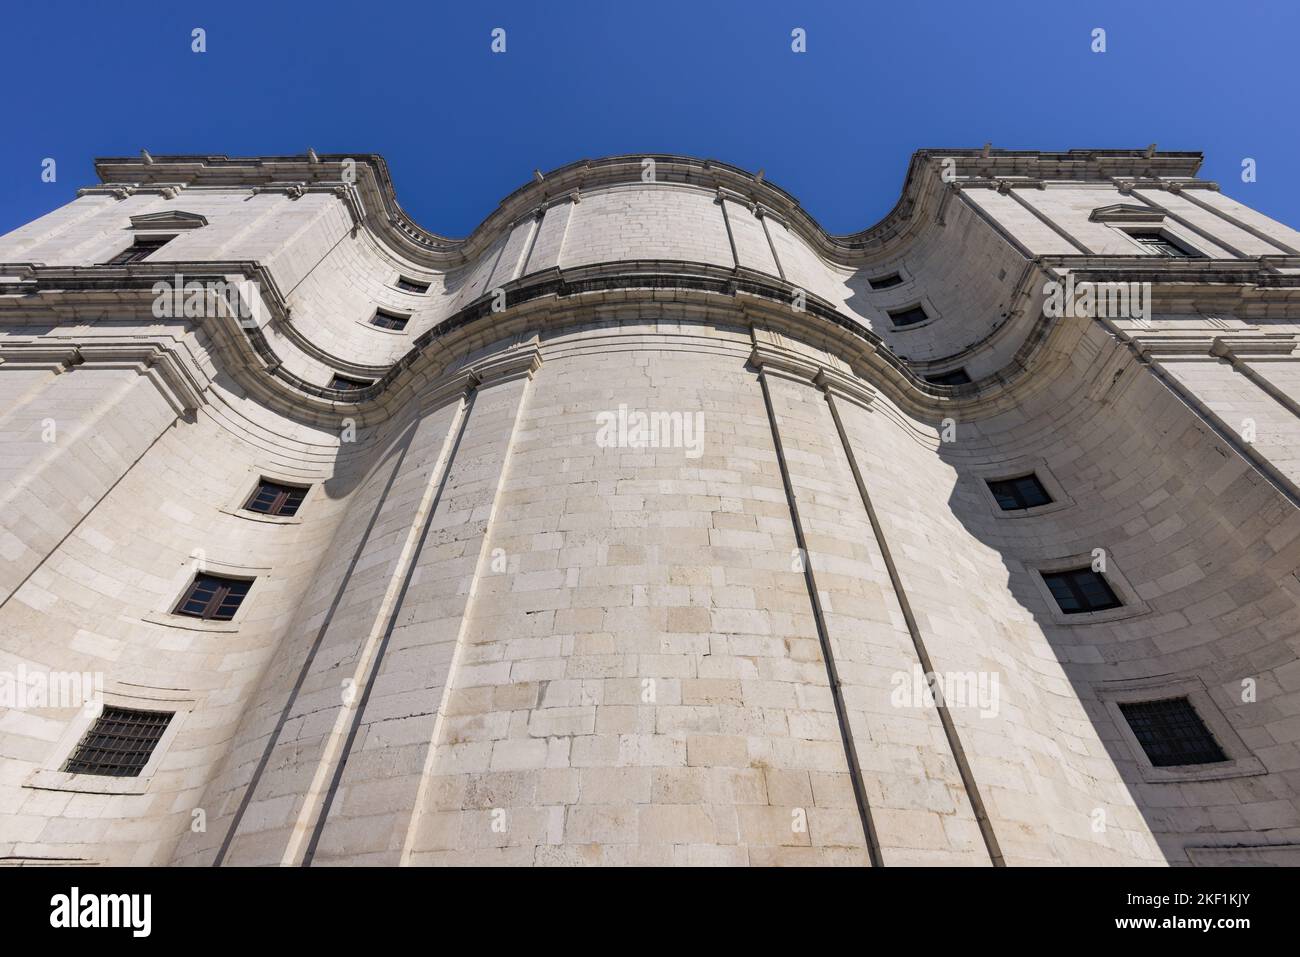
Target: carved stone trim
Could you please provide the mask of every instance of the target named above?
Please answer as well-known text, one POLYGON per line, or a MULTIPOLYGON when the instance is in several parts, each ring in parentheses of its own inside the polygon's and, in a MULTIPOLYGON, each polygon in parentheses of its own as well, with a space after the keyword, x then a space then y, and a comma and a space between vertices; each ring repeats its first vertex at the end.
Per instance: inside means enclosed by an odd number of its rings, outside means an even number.
POLYGON ((184 230, 200 228, 208 225, 208 219, 200 214, 179 210, 168 210, 158 212, 136 215, 129 218, 133 229, 180 229, 184 230))
MULTIPOLYGON (((911 158, 901 196, 891 211, 876 225, 846 236, 829 235, 791 195, 757 175, 724 163, 671 154, 656 154, 656 182, 709 189, 726 188, 748 204, 760 203, 826 256, 842 264, 860 263, 906 232, 933 220, 929 213, 942 193, 936 160, 951 159, 961 180, 1003 181, 1038 188, 1040 183, 1154 175, 1185 180, 1194 176, 1202 160, 1199 153, 1155 153, 1127 150, 1104 150, 1057 152, 958 149, 917 151, 911 158)), ((568 164, 516 189, 466 240, 455 240, 418 227, 398 204, 386 163, 378 155, 305 155, 243 158, 192 155, 157 157, 148 165, 138 157, 100 158, 95 167, 105 182, 137 181, 150 184, 164 178, 193 185, 253 188, 303 184, 308 191, 325 181, 338 184, 344 162, 352 161, 363 212, 361 217, 398 249, 425 265, 465 263, 491 244, 504 227, 534 206, 608 186, 641 182, 644 155, 611 157, 568 164)))
POLYGON ((1093 209, 1089 216, 1089 221, 1101 223, 1162 223, 1165 217, 1163 212, 1155 208, 1143 205, 1127 204, 1113 204, 1093 209))

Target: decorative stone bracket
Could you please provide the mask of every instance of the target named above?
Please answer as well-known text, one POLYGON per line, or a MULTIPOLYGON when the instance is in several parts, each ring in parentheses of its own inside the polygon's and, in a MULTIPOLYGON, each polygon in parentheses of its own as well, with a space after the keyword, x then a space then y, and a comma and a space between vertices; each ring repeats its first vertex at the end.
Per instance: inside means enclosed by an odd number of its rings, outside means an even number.
POLYGON ((189 416, 206 402, 205 391, 210 382, 197 366, 179 356, 175 343, 98 340, 86 342, 35 341, 0 342, 0 364, 27 367, 45 368, 60 372, 84 366, 100 366, 135 369, 138 373, 150 379, 178 416, 189 416))

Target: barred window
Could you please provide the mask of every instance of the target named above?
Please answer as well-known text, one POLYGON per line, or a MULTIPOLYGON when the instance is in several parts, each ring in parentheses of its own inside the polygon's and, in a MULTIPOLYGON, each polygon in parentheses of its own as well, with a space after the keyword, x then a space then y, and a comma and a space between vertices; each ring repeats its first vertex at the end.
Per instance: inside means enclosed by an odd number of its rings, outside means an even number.
POLYGON ((993 481, 987 483, 999 506, 1004 511, 1023 510, 1050 503, 1054 501, 1034 472, 1020 477, 993 481))
POLYGON ((419 294, 427 293, 430 284, 410 279, 404 276, 399 276, 396 284, 399 289, 409 292, 419 294))
POLYGON ((144 711, 105 706, 93 725, 82 738, 62 769, 66 772, 121 777, 137 777, 148 763, 153 752, 174 715, 170 712, 144 711))
POLYGON ((107 261, 106 265, 124 265, 141 261, 176 237, 170 236, 161 237, 153 236, 139 236, 134 239, 133 244, 107 261))
POLYGON ((888 314, 894 326, 900 328, 920 323, 929 318, 923 307, 916 305, 905 309, 889 311, 888 314))
POLYGON ((336 373, 333 376, 328 387, 335 390, 342 391, 354 391, 366 388, 374 383, 368 380, 353 379, 336 373))
POLYGON ((1058 572, 1042 573, 1043 578, 1063 614, 1077 614, 1110 609, 1123 606, 1104 577, 1088 567, 1058 572))
POLYGON ((963 367, 948 371, 924 376, 925 381, 939 385, 960 385, 969 383, 972 381, 969 375, 963 367))
POLYGON ((1159 767, 1217 763, 1229 760, 1209 731, 1187 697, 1160 700, 1118 704, 1121 711, 1152 765, 1159 767))
POLYGON ((867 280, 872 290, 886 289, 901 284, 903 280, 898 272, 894 272, 867 280))
POLYGON ((408 317, 398 315, 379 309, 375 313, 371 320, 371 324, 386 329, 397 331, 404 329, 408 321, 408 317))
POLYGON ((173 613, 207 620, 228 621, 232 619, 251 588, 252 580, 227 578, 206 574, 198 574, 173 613))
POLYGON ((1199 255, 1182 244, 1172 239, 1159 230, 1146 230, 1144 231, 1131 231, 1129 235, 1147 249, 1158 255, 1170 258, 1192 258, 1199 255))
POLYGON ((257 488, 244 506, 246 510, 273 516, 291 517, 296 514, 307 492, 307 487, 286 485, 262 479, 257 488))

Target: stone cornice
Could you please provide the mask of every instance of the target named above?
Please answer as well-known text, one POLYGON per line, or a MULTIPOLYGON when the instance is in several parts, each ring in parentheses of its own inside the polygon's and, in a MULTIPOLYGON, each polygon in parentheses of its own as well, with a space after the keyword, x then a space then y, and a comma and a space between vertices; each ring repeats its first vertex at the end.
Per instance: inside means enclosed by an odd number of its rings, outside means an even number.
POLYGON ((69 369, 97 366, 134 369, 151 380, 178 415, 189 415, 205 403, 204 394, 209 384, 206 375, 175 346, 174 341, 164 339, 148 340, 115 340, 104 336, 75 341, 52 339, 18 339, 0 340, 0 362, 14 365, 69 369))
POLYGON ((471 261, 506 228, 547 206, 581 196, 582 191, 622 184, 642 184, 646 158, 654 160, 654 181, 723 193, 782 220, 828 258, 846 265, 861 260, 928 218, 930 209, 938 210, 947 191, 940 176, 946 168, 963 184, 1010 182, 1146 180, 1164 185, 1168 177, 1191 179, 1200 165, 1201 153, 1140 150, 1077 150, 1065 152, 953 149, 925 149, 912 155, 898 203, 878 224, 842 237, 827 233, 791 195, 762 177, 726 163, 670 154, 638 154, 575 162, 546 173, 514 191, 465 239, 453 239, 420 227, 400 206, 385 160, 376 154, 336 154, 239 158, 193 155, 98 159, 95 167, 106 188, 124 196, 140 189, 211 187, 285 190, 290 196, 309 191, 333 190, 352 204, 353 217, 411 260, 439 268, 471 261))
POLYGON ((31 340, 0 340, 0 364, 17 367, 46 369, 57 372, 65 371, 80 363, 81 359, 75 344, 65 341, 45 339, 31 340))
POLYGON ((1161 335, 1157 332, 1140 332, 1129 329, 1128 333, 1138 354, 1145 357, 1189 357, 1223 359, 1233 363, 1253 359, 1288 357, 1293 354, 1297 344, 1296 336, 1289 334, 1263 334, 1252 336, 1221 336, 1210 332, 1161 335))
POLYGON ((867 408, 871 405, 877 393, 868 383, 835 367, 833 361, 820 361, 794 352, 780 345, 780 335, 774 335, 770 329, 755 327, 752 331, 753 344, 749 363, 756 368, 774 372, 796 380, 809 383, 867 408))
MULTIPOLYGON (((895 402, 917 414, 932 415, 959 403, 966 414, 1008 401, 1053 324, 1040 314, 1013 359, 1000 372, 964 386, 938 386, 919 377, 932 363, 916 365, 898 358, 875 333, 820 298, 805 292, 805 309, 793 310, 794 286, 762 272, 671 261, 629 261, 533 274, 506 284, 508 309, 502 313, 492 312, 492 296, 485 294, 415 339, 412 348, 367 388, 342 393, 304 380, 283 368, 261 327, 232 317, 203 320, 203 326, 226 357, 224 365, 249 393, 292 418, 331 424, 346 416, 371 423, 388 417, 405 402, 419 398, 411 392, 413 382, 447 374, 471 348, 498 341, 509 332, 571 322, 591 303, 610 316, 624 306, 635 314, 669 302, 685 316, 708 320, 737 316, 742 323, 756 319, 798 338, 834 343, 854 371, 877 387, 887 388, 895 402)), ((258 274, 252 264, 190 264, 139 265, 128 267, 4 267, 5 274, 21 273, 19 280, 0 284, 0 308, 20 309, 27 315, 76 313, 90 303, 148 312, 153 283, 179 271, 188 279, 201 279, 204 267, 214 276, 258 274)), ((1285 280, 1287 296, 1300 289, 1300 276, 1280 274, 1258 262, 1231 261, 1190 267, 1228 270, 1224 288, 1240 298, 1253 288, 1242 284, 1248 271, 1285 280)), ((1205 295, 1205 285, 1170 283, 1170 296, 1205 295)), ((1107 258, 1098 277, 1117 281, 1128 274, 1107 258)), ((270 282, 259 287, 272 314, 277 311, 278 293, 270 282)), ((1058 269, 1088 263, 1089 257, 1058 257, 1058 269)), ((1282 290, 1256 289, 1253 294, 1277 294, 1282 290)), ((1155 290, 1157 309, 1160 305, 1162 285, 1155 290)))
POLYGON ((182 360, 180 353, 164 342, 99 342, 89 341, 78 346, 78 354, 86 365, 97 364, 128 365, 151 379, 178 415, 189 415, 205 402, 204 394, 209 384, 207 378, 182 360))
POLYGON ((1153 312, 1170 315, 1202 312, 1232 313, 1245 320, 1293 315, 1300 302, 1300 263, 1300 257, 1266 256, 1248 260, 1215 260, 1205 259, 1167 260, 1155 265, 1146 257, 1042 257, 1042 263, 1048 276, 1062 281, 1068 272, 1073 274, 1076 282, 1149 284, 1153 312))
POLYGON ((153 289, 158 282, 175 283, 178 276, 186 283, 252 281, 260 294, 262 303, 274 320, 287 322, 290 311, 272 273, 260 263, 244 261, 196 261, 192 262, 140 263, 118 266, 49 266, 39 263, 0 263, 0 308, 25 308, 23 301, 16 297, 56 291, 66 293, 80 305, 115 301, 124 294, 153 289))

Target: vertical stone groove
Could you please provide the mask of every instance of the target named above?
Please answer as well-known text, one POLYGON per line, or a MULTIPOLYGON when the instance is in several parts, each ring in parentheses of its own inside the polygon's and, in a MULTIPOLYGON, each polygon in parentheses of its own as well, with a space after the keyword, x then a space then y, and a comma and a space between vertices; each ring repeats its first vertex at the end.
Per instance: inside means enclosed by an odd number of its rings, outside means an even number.
POLYGON ((1229 352, 1224 358, 1232 366, 1233 370, 1248 380, 1293 415, 1300 418, 1300 404, 1248 363, 1246 359, 1229 352))
POLYGON ((531 374, 518 399, 502 459, 501 469, 486 520, 479 553, 461 617, 457 635, 430 737, 429 745, 399 858, 399 865, 407 865, 413 853, 424 806, 427 801, 428 784, 433 774, 437 751, 451 695, 453 691, 465 641, 465 632, 471 618, 485 559, 491 554, 490 544, 492 529, 509 469, 515 438, 528 398, 531 374))
POLYGON ((793 486, 786 460, 766 373, 760 366, 758 377, 771 430, 780 472, 791 517, 797 547, 802 558, 804 575, 833 700, 857 807, 862 824, 870 860, 873 867, 883 866, 884 862, 864 785, 859 761, 819 592, 806 543, 793 486))
POLYGON ((1183 190, 1178 194, 1181 198, 1211 213, 1227 223, 1252 235, 1256 238, 1269 244, 1289 255, 1300 255, 1300 251, 1280 241, 1257 228, 1231 215, 1225 211, 1194 196, 1192 190, 1183 190))
POLYGON ((45 564, 82 525, 147 455, 154 447, 181 419, 179 415, 165 426, 127 467, 46 553, 0 601, 0 608, 4 607, 22 588, 45 564))
MULTIPOLYGON (((934 669, 880 523, 855 457, 832 392, 829 387, 823 385, 824 394, 867 515, 920 663, 926 675, 932 674, 934 669)), ((1005 866, 1005 861, 955 725, 946 703, 936 698, 936 707, 950 750, 958 767, 963 784, 993 866, 1005 866)))
POLYGON ((782 265, 769 229, 766 215, 760 215, 761 207, 759 213, 755 213, 763 229, 765 237, 767 241, 779 276, 784 282, 787 278, 782 265))
MULTIPOLYGON (((367 668, 368 676, 360 699, 352 710, 348 731, 303 857, 302 866, 310 866, 326 824, 352 748, 358 733, 377 676, 426 540, 431 522, 450 477, 454 461, 467 427, 477 393, 475 387, 461 403, 451 445, 431 474, 426 496, 417 512, 412 531, 419 527, 418 541, 402 554, 396 573, 401 575, 401 586, 391 602, 387 601, 382 613, 386 621, 383 634, 367 668)), ((304 805, 304 816, 310 809, 304 805)))
POLYGON ((734 268, 739 269, 740 265, 735 241, 726 207, 726 200, 720 196, 716 202, 720 208, 733 260, 733 264, 734 268))
POLYGON ((526 273, 533 253, 545 214, 545 208, 532 217, 529 236, 522 257, 516 264, 511 279, 513 280, 526 273))
POLYGON ((1143 195, 1138 189, 1133 189, 1131 195, 1149 207, 1157 211, 1199 237, 1227 251, 1234 257, 1243 259, 1252 258, 1247 254, 1221 237, 1216 237, 1165 206, 1143 195))
POLYGON ((1015 188, 1007 190, 1007 194, 1018 204, 1054 232, 1073 246, 1082 254, 1088 256, 1097 255, 1094 251, 1075 237, 1055 220, 1019 194, 1015 188))
POLYGON ((1192 391, 1166 370, 1155 357, 1144 351, 1143 347, 1109 318, 1098 316, 1093 319, 1116 340, 1124 345, 1139 365, 1149 370, 1153 377, 1199 420, 1205 424, 1215 435, 1249 464, 1294 506, 1300 507, 1300 488, 1251 444, 1247 442, 1192 391))
POLYGON ((337 610, 342 601, 357 565, 364 552, 375 525, 400 471, 418 428, 413 424, 397 460, 354 552, 299 672, 297 679, 286 700, 274 729, 269 737, 258 764, 246 788, 229 826, 225 837, 212 863, 215 868, 222 865, 288 720, 337 610))

